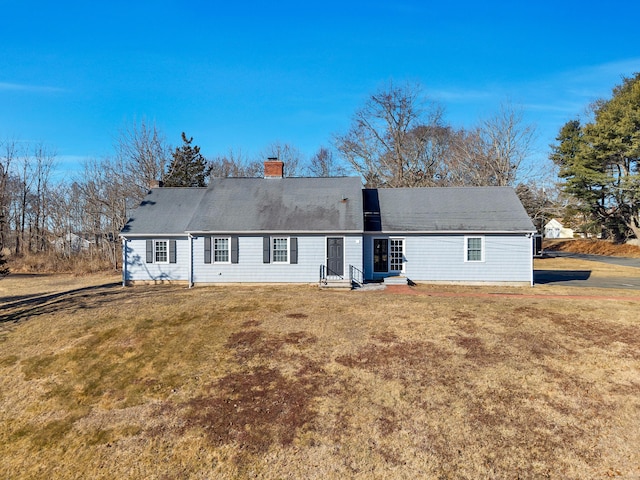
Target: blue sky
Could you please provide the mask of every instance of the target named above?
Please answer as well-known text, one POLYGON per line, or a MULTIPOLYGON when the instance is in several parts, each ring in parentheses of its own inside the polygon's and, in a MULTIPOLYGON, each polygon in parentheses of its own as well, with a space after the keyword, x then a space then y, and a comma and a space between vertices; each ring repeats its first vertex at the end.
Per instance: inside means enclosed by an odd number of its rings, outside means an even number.
POLYGON ((629 0, 601 2, 563 1, 514 2, 348 1, 299 2, 135 1, 68 1, 0 0, 0 139, 14 138, 27 142, 42 142, 56 151, 61 168, 76 169, 82 158, 111 156, 118 131, 144 118, 156 124, 174 146, 180 143, 180 132, 185 131, 209 158, 233 150, 253 157, 274 141, 292 143, 308 158, 321 146, 330 146, 332 135, 348 129, 353 113, 370 94, 388 82, 421 82, 427 95, 443 104, 447 120, 455 126, 471 126, 497 110, 502 101, 521 106, 527 122, 537 125, 538 141, 533 160, 542 162, 563 122, 583 113, 589 102, 609 95, 622 76, 640 71, 638 24, 640 3, 629 0))

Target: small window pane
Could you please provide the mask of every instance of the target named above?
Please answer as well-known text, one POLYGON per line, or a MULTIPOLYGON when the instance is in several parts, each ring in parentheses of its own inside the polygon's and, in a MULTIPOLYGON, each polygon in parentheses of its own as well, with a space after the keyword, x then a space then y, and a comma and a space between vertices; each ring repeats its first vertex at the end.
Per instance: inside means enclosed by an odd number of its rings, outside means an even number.
POLYGON ((288 238, 273 238, 273 263, 288 263, 288 238))
POLYGON ((166 263, 168 260, 168 245, 167 241, 155 241, 155 263, 166 263))
POLYGON ((214 238, 214 262, 218 263, 229 262, 229 238, 214 238))

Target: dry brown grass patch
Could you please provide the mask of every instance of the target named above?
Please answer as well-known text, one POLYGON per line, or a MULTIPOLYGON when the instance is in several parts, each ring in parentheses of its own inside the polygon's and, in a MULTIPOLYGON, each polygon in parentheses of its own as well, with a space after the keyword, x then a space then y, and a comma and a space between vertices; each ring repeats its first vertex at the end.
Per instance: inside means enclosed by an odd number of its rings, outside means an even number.
POLYGON ((575 253, 627 257, 636 258, 640 258, 640 247, 629 244, 617 244, 607 240, 593 239, 570 239, 568 240, 545 240, 544 245, 544 249, 550 251, 563 251, 575 253))
MULTIPOLYGON (((40 286, 24 284, 23 292, 14 288, 26 279, 0 284, 12 292, 0 300, 0 305, 11 305, 0 324, 0 477, 5 478, 392 478, 600 478, 619 473, 624 479, 640 476, 640 367, 637 301, 606 302, 584 299, 455 297, 458 287, 438 287, 454 296, 398 295, 385 292, 325 292, 309 286, 273 286, 186 288, 175 286, 113 287, 113 279, 40 278, 40 286)), ((531 293, 531 289, 484 289, 476 292, 531 293)), ((547 285, 542 293, 558 291, 547 285)))

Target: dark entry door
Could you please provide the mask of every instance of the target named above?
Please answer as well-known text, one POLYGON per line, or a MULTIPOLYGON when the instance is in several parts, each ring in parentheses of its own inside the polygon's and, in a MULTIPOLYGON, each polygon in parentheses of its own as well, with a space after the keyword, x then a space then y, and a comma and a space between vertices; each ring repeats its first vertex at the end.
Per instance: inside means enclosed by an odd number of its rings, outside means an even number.
POLYGON ((343 258, 344 254, 343 245, 344 240, 340 237, 327 237, 327 275, 344 275, 344 263, 343 258))
POLYGON ((388 263, 389 265, 388 256, 388 239, 374 239, 373 246, 373 262, 374 272, 381 273, 388 272, 388 263))

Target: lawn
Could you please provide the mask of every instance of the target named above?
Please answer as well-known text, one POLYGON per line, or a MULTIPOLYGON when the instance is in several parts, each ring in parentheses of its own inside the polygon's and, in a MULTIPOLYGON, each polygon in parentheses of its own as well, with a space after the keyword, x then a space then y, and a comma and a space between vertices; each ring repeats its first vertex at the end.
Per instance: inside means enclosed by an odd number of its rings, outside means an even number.
POLYGON ((505 296, 473 297, 450 295, 469 291, 497 293, 500 289, 416 286, 412 296, 388 291, 352 292, 321 291, 312 286, 185 287, 164 285, 122 288, 114 276, 59 276, 9 276, 0 282, 0 478, 27 479, 320 478, 324 479, 417 478, 451 479, 504 478, 639 478, 640 470, 640 302, 628 293, 606 290, 606 297, 620 293, 620 300, 544 296, 569 292, 592 296, 603 292, 549 286, 503 289, 505 296), (440 297, 425 295, 434 292, 448 293, 440 297))

